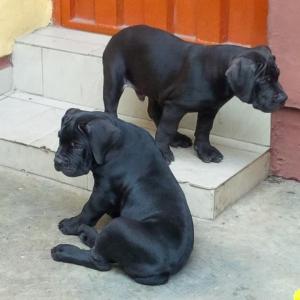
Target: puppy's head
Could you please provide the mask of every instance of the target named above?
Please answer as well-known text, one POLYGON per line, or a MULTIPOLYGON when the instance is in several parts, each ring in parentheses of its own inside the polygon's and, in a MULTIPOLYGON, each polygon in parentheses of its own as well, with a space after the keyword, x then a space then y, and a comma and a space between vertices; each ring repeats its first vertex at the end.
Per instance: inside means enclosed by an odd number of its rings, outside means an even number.
POLYGON ((62 118, 61 128, 58 134, 59 138, 59 146, 55 155, 54 164, 56 171, 62 171, 66 176, 73 177, 80 176, 88 173, 95 164, 100 165, 105 163, 105 159, 107 154, 118 141, 120 138, 120 130, 116 125, 111 116, 98 112, 87 112, 76 109, 69 109, 62 118))
POLYGON ((283 90, 278 80, 280 72, 275 62, 275 56, 273 56, 270 49, 266 46, 262 46, 251 49, 244 54, 233 59, 225 74, 229 84, 235 95, 245 102, 253 105, 253 107, 264 112, 272 112, 280 108, 284 104, 287 99, 287 95, 283 90))

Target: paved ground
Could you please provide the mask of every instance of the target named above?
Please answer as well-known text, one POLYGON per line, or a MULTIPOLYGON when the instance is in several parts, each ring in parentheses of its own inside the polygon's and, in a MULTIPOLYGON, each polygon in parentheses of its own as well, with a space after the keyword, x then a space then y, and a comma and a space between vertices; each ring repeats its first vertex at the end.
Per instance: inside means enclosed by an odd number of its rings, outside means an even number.
POLYGON ((58 263, 51 260, 50 250, 55 244, 68 242, 80 245, 76 237, 63 236, 57 229, 57 224, 60 219, 73 215, 78 212, 88 196, 86 192, 30 175, 0 168, 0 299, 31 299, 71 300, 80 299, 155 299, 254 300, 285 300, 292 299, 293 292, 300 287, 300 222, 299 218, 300 208, 300 184, 293 181, 282 181, 272 177, 266 181, 224 213, 215 222, 205 222, 195 219, 195 245, 193 254, 187 266, 164 286, 154 287, 139 285, 129 279, 118 269, 103 273, 73 265, 58 263))

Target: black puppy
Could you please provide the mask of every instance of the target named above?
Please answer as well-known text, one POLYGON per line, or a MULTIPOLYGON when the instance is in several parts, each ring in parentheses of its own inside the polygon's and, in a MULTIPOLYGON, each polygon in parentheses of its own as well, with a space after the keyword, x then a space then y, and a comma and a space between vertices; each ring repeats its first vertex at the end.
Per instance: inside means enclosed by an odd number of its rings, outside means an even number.
POLYGON ((132 278, 138 283, 150 285, 156 285, 166 283, 170 275, 175 273, 183 267, 190 255, 193 247, 193 221, 185 197, 178 183, 165 162, 152 137, 144 130, 128 123, 124 122, 109 114, 98 112, 87 112, 74 109, 69 109, 62 120, 62 125, 59 134, 60 144, 55 156, 55 169, 61 171, 67 176, 79 176, 92 171, 95 183, 92 194, 79 215, 71 218, 62 220, 58 225, 63 234, 79 235, 82 242, 90 246, 92 250, 83 250, 71 245, 59 245, 52 249, 51 253, 54 260, 77 264, 103 271, 110 270, 112 263, 116 263, 132 278), (99 234, 92 227, 106 213, 114 218, 99 234))
POLYGON ((166 32, 143 25, 138 25, 123 30, 111 38, 103 54, 104 78, 104 97, 105 111, 116 115, 119 99, 126 83, 132 85, 141 101, 148 96, 148 113, 157 126, 156 141, 163 155, 168 162, 175 160, 169 146, 176 146, 186 147, 191 146, 192 142, 189 138, 177 132, 179 122, 186 112, 198 112, 194 146, 200 159, 206 162, 220 162, 224 156, 210 144, 209 135, 212 128, 214 119, 219 109, 230 99, 235 95, 243 101, 264 112, 271 112, 281 107, 288 98, 278 81, 279 71, 275 63, 275 58, 267 46, 249 48, 230 45, 220 45, 206 46, 186 42, 166 32))

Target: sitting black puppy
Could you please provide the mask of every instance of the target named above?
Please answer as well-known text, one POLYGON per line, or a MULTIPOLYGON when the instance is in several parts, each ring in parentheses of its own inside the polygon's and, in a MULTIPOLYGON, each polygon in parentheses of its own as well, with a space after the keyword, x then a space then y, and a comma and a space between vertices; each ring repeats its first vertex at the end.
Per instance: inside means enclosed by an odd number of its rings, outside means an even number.
POLYGON ((209 135, 213 125, 214 118, 221 107, 235 95, 243 101, 264 112, 271 112, 281 107, 287 98, 278 81, 279 71, 275 63, 275 58, 267 46, 251 48, 229 45, 215 45, 207 46, 186 42, 164 31, 141 25, 126 28, 111 38, 103 54, 104 80, 104 96, 105 112, 116 114, 119 100, 124 87, 128 83, 134 88, 139 98, 143 100, 148 96, 148 113, 157 126, 156 141, 165 159, 169 162, 175 160, 169 146, 175 146, 188 147, 192 145, 191 139, 177 132, 178 126, 181 119, 187 112, 198 112, 194 146, 199 158, 205 162, 220 162, 224 156, 210 144, 209 135))
POLYGON ((61 171, 67 176, 79 176, 92 171, 95 183, 92 194, 79 215, 71 218, 62 220, 59 224, 59 228, 64 234, 79 235, 82 242, 93 249, 83 250, 71 245, 59 245, 52 249, 51 253, 54 260, 77 264, 102 271, 109 270, 113 263, 117 263, 126 273, 138 283, 150 285, 156 285, 166 283, 170 275, 175 273, 181 269, 187 261, 193 248, 193 221, 185 197, 179 185, 164 160, 152 137, 144 130, 133 125, 120 120, 113 116, 102 112, 87 112, 76 109, 69 109, 64 116, 59 134, 60 144, 55 156, 55 169, 61 171), (99 233, 92 227, 106 212, 114 219, 99 233))

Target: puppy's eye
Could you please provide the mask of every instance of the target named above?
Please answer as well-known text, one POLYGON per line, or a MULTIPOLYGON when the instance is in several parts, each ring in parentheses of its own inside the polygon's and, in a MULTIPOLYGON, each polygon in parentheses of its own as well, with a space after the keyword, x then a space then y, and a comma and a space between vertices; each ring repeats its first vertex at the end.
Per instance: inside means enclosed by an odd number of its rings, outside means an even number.
POLYGON ((80 149, 81 147, 81 145, 75 142, 71 142, 70 145, 70 147, 76 149, 80 149))
POLYGON ((269 76, 267 76, 265 80, 269 83, 273 82, 272 81, 272 78, 269 76))

